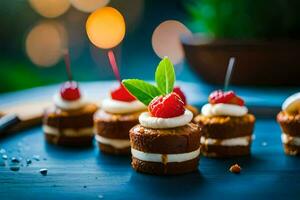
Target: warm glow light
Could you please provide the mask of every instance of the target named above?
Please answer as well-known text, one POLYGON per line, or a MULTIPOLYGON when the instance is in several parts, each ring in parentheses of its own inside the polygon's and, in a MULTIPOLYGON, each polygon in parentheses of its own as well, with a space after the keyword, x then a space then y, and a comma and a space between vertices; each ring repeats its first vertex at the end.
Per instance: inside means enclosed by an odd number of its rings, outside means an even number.
POLYGON ((173 20, 169 20, 160 24, 155 30, 152 36, 152 46, 156 54, 161 58, 165 57, 163 56, 168 56, 173 63, 176 64, 182 61, 184 57, 184 53, 180 41, 180 36, 184 35, 191 34, 190 30, 181 23, 177 21, 173 20))
POLYGON ((32 8, 38 13, 43 16, 47 18, 54 18, 59 16, 63 14, 69 9, 70 5, 70 4, 69 0, 29 0, 29 2, 32 8))
POLYGON ((125 35, 125 22, 123 17, 120 12, 115 9, 111 7, 105 7, 99 9, 94 12, 89 16, 86 24, 86 28, 87 34, 91 42, 95 45, 100 48, 107 49, 112 48, 118 45, 123 39, 125 35))
POLYGON ((31 61, 38 66, 47 67, 54 65, 59 61, 62 56, 66 51, 67 47, 67 34, 65 29, 62 25, 57 22, 52 22, 46 21, 48 22, 43 22, 35 26, 29 33, 26 38, 25 44, 26 52, 31 61))
POLYGON ((106 6, 109 2, 109 0, 70 0, 71 4, 77 9, 80 11, 89 13, 94 11, 99 8, 106 6))

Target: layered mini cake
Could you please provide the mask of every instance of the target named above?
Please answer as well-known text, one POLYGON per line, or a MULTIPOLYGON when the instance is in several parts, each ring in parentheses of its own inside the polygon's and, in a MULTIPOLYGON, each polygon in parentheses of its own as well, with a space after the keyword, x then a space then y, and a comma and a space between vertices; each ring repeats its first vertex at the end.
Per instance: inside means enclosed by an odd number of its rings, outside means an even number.
POLYGON ((91 103, 87 103, 82 97, 77 83, 73 81, 68 81, 62 85, 60 93, 54 95, 54 106, 47 109, 44 114, 43 123, 43 131, 44 131, 46 140, 50 143, 67 146, 87 146, 92 144, 93 134, 93 115, 98 109, 96 105, 91 103))
POLYGON ((148 112, 143 112, 139 117, 139 124, 133 127, 130 131, 130 138, 132 158, 132 166, 136 171, 150 174, 163 175, 179 174, 197 171, 198 167, 200 152, 200 130, 198 125, 191 122, 193 118, 193 113, 189 110, 185 108, 185 105, 180 96, 173 91, 173 86, 175 79, 175 75, 172 63, 165 57, 160 63, 156 71, 156 77, 157 87, 143 81, 134 79, 123 80, 123 82, 129 91, 148 107, 148 112))
POLYGON ((138 116, 147 108, 142 103, 136 100, 136 98, 131 95, 121 83, 119 87, 111 92, 111 97, 103 100, 102 104, 101 109, 96 112, 94 116, 95 133, 95 137, 98 143, 100 150, 106 153, 113 154, 130 154, 129 130, 138 123, 138 116))
POLYGON ((244 101, 233 92, 231 91, 226 92, 220 91, 214 91, 209 97, 209 103, 203 106, 201 110, 201 114, 195 118, 195 122, 198 123, 201 128, 201 152, 204 156, 213 157, 224 157, 241 156, 250 154, 250 150, 252 139, 252 135, 255 122, 255 118, 252 114, 248 114, 248 109, 244 106, 244 101))
POLYGON ((277 116, 277 120, 281 127, 282 132, 281 136, 282 142, 284 146, 284 150, 287 155, 299 155, 300 153, 300 93, 297 93, 286 99, 282 106, 282 110, 277 116))

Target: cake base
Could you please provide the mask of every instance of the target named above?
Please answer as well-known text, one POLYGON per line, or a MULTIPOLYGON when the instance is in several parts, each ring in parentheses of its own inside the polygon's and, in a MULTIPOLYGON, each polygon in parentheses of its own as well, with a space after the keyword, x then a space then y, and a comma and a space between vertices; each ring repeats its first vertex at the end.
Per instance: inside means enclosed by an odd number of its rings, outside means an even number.
POLYGON ((246 146, 230 146, 212 145, 201 145, 201 154, 207 157, 222 158, 240 156, 245 156, 250 155, 251 151, 250 150, 250 145, 246 146))
POLYGON ((98 142, 98 146, 100 150, 101 151, 108 154, 119 155, 129 155, 130 153, 130 148, 131 150, 130 146, 125 148, 116 148, 110 145, 105 144, 98 142))
POLYGON ((288 144, 284 144, 283 147, 284 145, 284 150, 285 154, 292 156, 299 156, 300 154, 300 146, 288 144))
POLYGON ((199 162, 199 157, 192 160, 181 162, 175 162, 163 164, 164 163, 154 162, 149 162, 140 160, 134 157, 132 157, 132 162, 131 164, 134 170, 144 173, 158 175, 174 175, 187 173, 195 171, 197 171, 199 162))
POLYGON ((52 144, 64 146, 71 147, 87 147, 92 145, 93 137, 93 135, 89 136, 82 136, 70 137, 66 136, 49 134, 45 133, 45 138, 47 142, 52 144))

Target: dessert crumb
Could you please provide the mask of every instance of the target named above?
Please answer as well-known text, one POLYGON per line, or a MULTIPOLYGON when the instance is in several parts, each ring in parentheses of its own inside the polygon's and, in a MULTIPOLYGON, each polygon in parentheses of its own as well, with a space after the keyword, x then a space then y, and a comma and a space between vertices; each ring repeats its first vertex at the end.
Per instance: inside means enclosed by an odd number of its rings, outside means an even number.
POLYGON ((233 173, 238 174, 240 173, 242 168, 237 164, 235 164, 231 166, 229 170, 229 171, 233 173))

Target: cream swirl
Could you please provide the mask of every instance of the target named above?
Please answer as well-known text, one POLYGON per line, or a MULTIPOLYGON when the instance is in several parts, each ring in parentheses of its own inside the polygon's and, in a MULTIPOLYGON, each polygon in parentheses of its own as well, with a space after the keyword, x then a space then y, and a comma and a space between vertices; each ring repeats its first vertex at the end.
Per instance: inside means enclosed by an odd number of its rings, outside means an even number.
POLYGON ((254 139, 254 135, 252 136, 237 137, 235 138, 223 139, 205 138, 203 135, 201 138, 201 144, 208 145, 212 145, 229 146, 246 146, 250 145, 251 141, 254 139))
POLYGON ((167 163, 180 162, 184 162, 190 160, 192 160, 200 156, 200 148, 194 151, 185 153, 171 154, 166 154, 148 153, 144 152, 131 148, 131 150, 132 156, 140 160, 150 162, 157 162, 164 163, 164 156, 166 157, 167 163))
POLYGON ((221 103, 217 104, 206 104, 202 107, 201 111, 202 115, 207 116, 229 116, 240 117, 245 115, 249 112, 248 111, 247 107, 243 106, 236 105, 232 104, 226 104, 221 103))
POLYGON ((187 124, 192 120, 193 116, 192 112, 186 109, 184 113, 184 114, 181 115, 176 117, 168 118, 164 118, 152 117, 149 112, 143 112, 139 117, 139 121, 141 125, 147 128, 155 128, 159 129, 172 128, 183 126, 187 124))
POLYGON ((282 105, 282 110, 283 110, 289 113, 292 113, 296 111, 300 110, 300 93, 296 93, 286 99, 282 105))
POLYGON ((80 99, 72 101, 68 101, 63 99, 59 93, 58 93, 54 95, 53 99, 56 106, 62 109, 67 110, 75 110, 80 108, 84 106, 86 103, 82 98, 82 96, 80 99))
POLYGON ((110 113, 117 114, 122 114, 134 112, 135 112, 147 109, 146 108, 146 106, 140 102, 136 100, 131 102, 127 102, 115 100, 108 98, 106 99, 104 99, 101 104, 102 104, 101 108, 105 111, 110 113))

